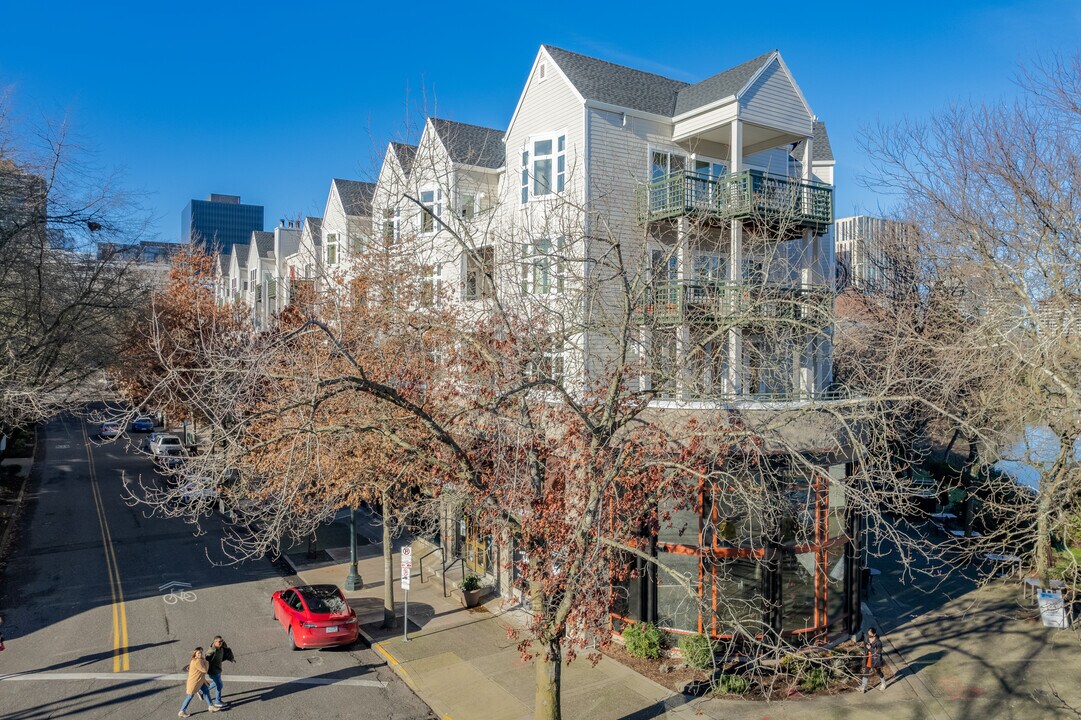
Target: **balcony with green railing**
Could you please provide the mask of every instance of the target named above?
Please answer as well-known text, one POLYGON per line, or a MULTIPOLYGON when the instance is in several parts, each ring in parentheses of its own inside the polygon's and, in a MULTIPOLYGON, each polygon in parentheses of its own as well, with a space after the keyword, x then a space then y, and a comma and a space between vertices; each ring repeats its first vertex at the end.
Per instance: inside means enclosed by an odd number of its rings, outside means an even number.
POLYGON ((668 280, 648 285, 645 295, 645 315, 659 325, 673 325, 714 321, 750 325, 781 321, 818 326, 827 324, 832 307, 833 295, 829 287, 821 286, 805 286, 786 283, 745 281, 741 283, 689 280, 668 280))
POLYGON ((795 227, 809 227, 820 231, 833 222, 833 189, 831 185, 753 170, 744 170, 719 177, 683 170, 663 176, 637 188, 637 209, 639 222, 650 222, 687 216, 710 220, 758 219, 770 222, 788 223, 795 227))

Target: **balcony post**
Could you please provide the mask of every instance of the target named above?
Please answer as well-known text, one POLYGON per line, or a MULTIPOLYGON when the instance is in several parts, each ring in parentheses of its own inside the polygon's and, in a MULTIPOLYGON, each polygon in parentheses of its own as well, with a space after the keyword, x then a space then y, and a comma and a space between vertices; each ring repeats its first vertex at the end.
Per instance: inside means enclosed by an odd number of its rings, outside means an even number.
MULTIPOLYGON (((816 332, 803 332, 802 337, 797 336, 794 343, 795 389, 799 396, 806 397, 814 392, 814 340, 816 332)), ((797 300, 798 304, 808 303, 820 263, 820 242, 817 232, 809 228, 804 228, 802 234, 801 291, 797 300)), ((804 218, 813 216, 815 212, 814 203, 814 192, 810 185, 813 181, 813 137, 809 136, 805 141, 802 149, 801 172, 803 184, 800 194, 800 213, 804 218)))
POLYGON ((677 396, 687 400, 690 396, 691 373, 690 364, 690 331, 687 311, 688 307, 687 296, 693 273, 693 263, 690 251, 690 222, 685 215, 678 221, 677 269, 678 295, 680 324, 677 329, 676 342, 677 364, 679 368, 679 377, 677 391, 677 396))
MULTIPOLYGON (((742 286, 744 282, 742 275, 742 220, 735 219, 731 221, 728 266, 729 292, 736 293, 737 313, 742 312, 742 286)), ((743 394, 742 329, 736 325, 728 331, 728 344, 727 393, 735 395, 743 394)), ((743 161, 742 150, 743 140, 742 121, 737 118, 731 124, 730 149, 730 166, 729 171, 733 176, 742 170, 743 161)))

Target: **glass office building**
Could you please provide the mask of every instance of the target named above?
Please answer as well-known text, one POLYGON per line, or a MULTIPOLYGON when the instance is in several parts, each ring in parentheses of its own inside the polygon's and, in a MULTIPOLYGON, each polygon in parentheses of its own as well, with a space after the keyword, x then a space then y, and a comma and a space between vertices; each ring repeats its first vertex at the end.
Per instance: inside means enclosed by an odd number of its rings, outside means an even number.
POLYGON ((249 242, 252 232, 264 230, 264 208, 260 205, 241 204, 239 196, 212 194, 205 200, 192 199, 181 213, 181 242, 204 246, 208 249, 220 251, 224 254, 229 252, 234 244, 243 244, 249 242))

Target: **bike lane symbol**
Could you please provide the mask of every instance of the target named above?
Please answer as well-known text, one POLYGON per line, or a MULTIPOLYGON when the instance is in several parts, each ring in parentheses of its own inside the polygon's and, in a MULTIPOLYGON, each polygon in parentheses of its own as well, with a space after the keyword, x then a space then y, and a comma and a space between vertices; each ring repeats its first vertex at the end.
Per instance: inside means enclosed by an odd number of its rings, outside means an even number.
POLYGON ((164 593, 163 600, 166 604, 173 605, 180 601, 189 602, 193 602, 197 600, 196 594, 190 590, 191 584, 177 581, 173 581, 159 586, 159 591, 164 593))

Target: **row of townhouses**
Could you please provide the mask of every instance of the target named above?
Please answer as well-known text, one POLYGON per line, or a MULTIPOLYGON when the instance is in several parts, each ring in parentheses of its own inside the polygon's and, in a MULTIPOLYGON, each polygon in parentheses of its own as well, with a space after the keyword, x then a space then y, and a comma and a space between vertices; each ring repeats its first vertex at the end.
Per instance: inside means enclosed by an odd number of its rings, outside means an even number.
MULTIPOLYGON (((678 372, 643 371, 642 386, 665 383, 655 402, 658 412, 728 407, 766 415, 828 401, 832 387, 831 312, 836 273, 832 230, 834 161, 825 125, 816 117, 779 52, 771 51, 693 84, 548 46, 540 47, 506 128, 490 128, 429 117, 416 144, 388 143, 376 183, 333 179, 324 213, 256 233, 219 260, 219 299, 249 306, 256 329, 267 327, 304 285, 332 284, 372 244, 413 237, 434 285, 452 302, 481 307, 496 296, 575 297, 572 313, 589 316, 553 355, 564 373, 583 382, 603 370, 609 341, 602 327, 621 310, 620 286, 632 277, 644 287, 642 346, 678 372), (795 320, 776 333, 761 317, 795 320), (586 302, 572 290, 589 283, 597 290, 586 302)), ((702 599, 697 608, 681 599, 682 587, 649 570, 614 592, 613 627, 627 620, 649 620, 675 632, 707 632, 722 637, 729 629, 708 609, 719 593, 746 598, 751 616, 775 632, 819 638, 858 628, 860 582, 859 519, 845 502, 844 479, 856 471, 846 448, 827 432, 806 431, 802 463, 786 464, 794 492, 813 499, 811 540, 784 545, 778 557, 702 532, 714 509, 679 515, 679 528, 663 528, 650 550, 696 579, 702 599)), ((514 580, 514 544, 478 534, 465 514, 445 517, 440 540, 447 562, 457 558, 508 597, 520 592, 514 580)))

